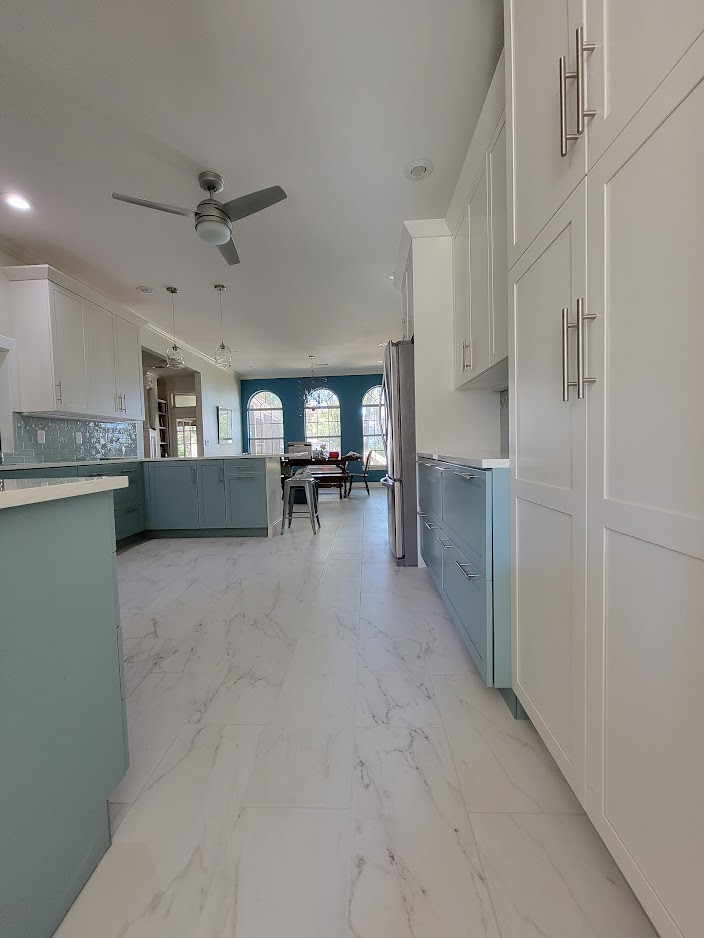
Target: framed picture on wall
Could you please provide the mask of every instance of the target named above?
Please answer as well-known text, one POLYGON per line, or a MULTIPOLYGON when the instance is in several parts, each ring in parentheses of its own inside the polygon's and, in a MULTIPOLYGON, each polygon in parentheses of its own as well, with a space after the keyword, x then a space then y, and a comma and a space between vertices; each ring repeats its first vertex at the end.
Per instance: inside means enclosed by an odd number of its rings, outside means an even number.
POLYGON ((229 443, 233 442, 233 426, 232 421, 233 417, 233 413, 232 409, 225 408, 217 406, 218 428, 218 441, 221 443, 229 443))

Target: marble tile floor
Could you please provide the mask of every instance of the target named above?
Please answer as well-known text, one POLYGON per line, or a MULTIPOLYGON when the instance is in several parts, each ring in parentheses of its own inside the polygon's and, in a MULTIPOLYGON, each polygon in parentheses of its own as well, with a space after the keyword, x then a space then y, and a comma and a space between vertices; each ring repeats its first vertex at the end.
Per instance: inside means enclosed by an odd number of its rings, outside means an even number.
POLYGON ((513 720, 498 693, 485 687, 424 569, 397 569, 388 554, 384 492, 377 489, 341 502, 334 493, 321 499, 322 532, 314 537, 304 518, 276 539, 161 540, 142 543, 119 554, 118 562, 128 697, 131 767, 110 801, 113 844, 56 933, 57 938, 614 938, 654 938, 652 928, 530 723, 513 720))

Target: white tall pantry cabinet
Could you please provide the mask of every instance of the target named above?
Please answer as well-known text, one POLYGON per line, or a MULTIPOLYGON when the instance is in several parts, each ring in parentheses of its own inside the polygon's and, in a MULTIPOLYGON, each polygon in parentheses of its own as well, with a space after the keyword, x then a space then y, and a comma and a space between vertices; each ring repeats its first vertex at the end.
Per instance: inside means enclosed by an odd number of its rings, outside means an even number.
POLYGON ((704 705, 704 425, 699 398, 704 322, 701 304, 704 293, 704 3, 687 0, 642 5, 634 0, 539 1, 506 0, 506 38, 509 222, 509 272, 514 654, 514 689, 663 938, 699 938, 704 932, 704 759, 700 723, 704 705), (564 110, 560 101, 560 56, 565 56, 564 110))

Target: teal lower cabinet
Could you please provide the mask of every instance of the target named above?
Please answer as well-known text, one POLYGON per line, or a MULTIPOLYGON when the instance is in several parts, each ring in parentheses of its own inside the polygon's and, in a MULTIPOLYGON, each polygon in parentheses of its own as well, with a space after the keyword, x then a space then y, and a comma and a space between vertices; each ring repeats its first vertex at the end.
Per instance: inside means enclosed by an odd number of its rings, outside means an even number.
POLYGON ((200 525, 199 518, 198 462, 194 460, 166 461, 149 463, 145 466, 148 479, 147 488, 147 527, 151 530, 187 530, 198 529, 200 525))
MULTIPOLYGON (((2 599, 0 638, 0 935, 4 938, 47 938, 52 935, 110 844, 107 799, 127 771, 126 724, 120 664, 122 653, 117 594, 112 492, 107 491, 0 510, 0 592, 2 599)), ((94 935, 102 933, 97 922, 94 935)))
POLYGON ((480 470, 446 462, 418 457, 420 533, 421 554, 456 626, 486 683, 500 690, 515 717, 524 717, 525 713, 511 688, 511 647, 509 517, 509 469, 480 470))
POLYGON ((264 460, 229 461, 225 467, 227 527, 241 529, 259 529, 267 527, 267 493, 264 460))
POLYGON ((224 470, 224 464, 222 460, 200 462, 198 468, 199 473, 198 486, 199 508, 199 527, 209 529, 221 529, 227 526, 226 509, 226 492, 224 470))
POLYGON ((269 490, 272 486, 272 474, 276 477, 276 508, 280 510, 279 458, 244 459, 232 458, 173 461, 149 461, 144 464, 147 501, 147 535, 155 537, 178 536, 267 536, 272 531, 269 490))

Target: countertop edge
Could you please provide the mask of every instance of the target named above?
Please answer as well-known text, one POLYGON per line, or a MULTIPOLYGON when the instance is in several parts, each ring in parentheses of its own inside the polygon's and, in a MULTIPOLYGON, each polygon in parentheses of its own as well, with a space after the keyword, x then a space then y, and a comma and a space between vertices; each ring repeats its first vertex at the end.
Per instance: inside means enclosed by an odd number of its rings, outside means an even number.
POLYGON ((490 456, 478 456, 474 457, 456 456, 424 452, 418 451, 416 457, 451 463, 469 468, 490 469, 509 468, 510 463, 508 457, 490 456))
POLYGON ((140 463, 149 464, 157 464, 171 462, 196 462, 214 460, 269 459, 281 459, 279 455, 267 455, 242 454, 238 455, 219 455, 200 457, 188 460, 178 457, 155 458, 143 457, 117 457, 109 459, 95 460, 88 459, 75 461, 0 464, 0 472, 10 471, 64 468, 87 466, 110 466, 140 463))
MULTIPOLYGON (((129 480, 125 477, 112 477, 77 478, 41 480, 17 480, 32 483, 10 490, 0 490, 0 509, 19 507, 85 495, 111 491, 117 489, 129 487, 129 480)), ((10 482, 13 486, 18 483, 10 482)))

